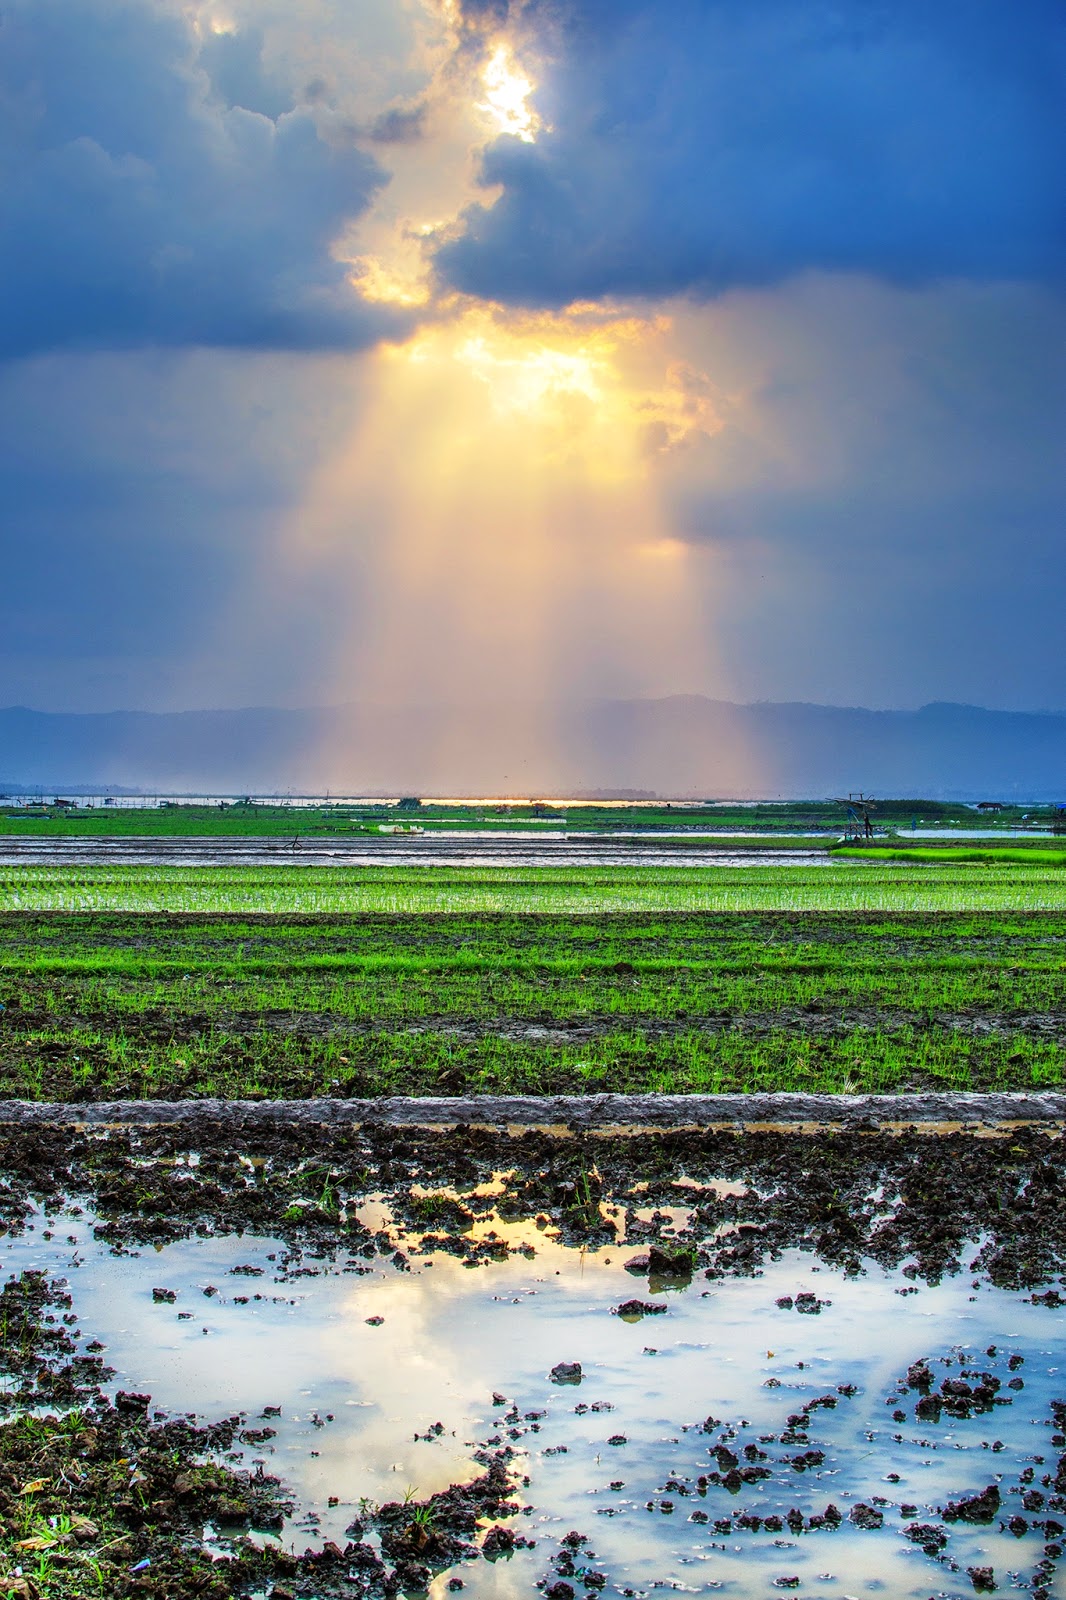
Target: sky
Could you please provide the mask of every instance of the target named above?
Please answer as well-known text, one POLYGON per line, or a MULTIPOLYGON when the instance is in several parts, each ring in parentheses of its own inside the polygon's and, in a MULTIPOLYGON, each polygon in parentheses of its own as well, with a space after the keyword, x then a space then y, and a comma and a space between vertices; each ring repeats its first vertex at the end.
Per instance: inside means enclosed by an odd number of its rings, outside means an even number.
POLYGON ((69 710, 538 701, 686 694, 888 707, 949 700, 1009 708, 1063 707, 1066 270, 1066 14, 1054 0, 569 0, 0 0, 0 703, 69 710))

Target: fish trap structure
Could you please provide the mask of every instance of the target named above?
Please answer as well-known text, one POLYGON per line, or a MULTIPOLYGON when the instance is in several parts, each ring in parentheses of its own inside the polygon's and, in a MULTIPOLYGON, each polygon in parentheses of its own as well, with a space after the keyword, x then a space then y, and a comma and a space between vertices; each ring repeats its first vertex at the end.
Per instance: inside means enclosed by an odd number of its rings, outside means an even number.
POLYGON ((876 801, 860 792, 850 792, 847 798, 839 798, 836 802, 846 809, 846 817, 844 839, 850 842, 873 839, 874 829, 870 813, 876 809, 876 801))

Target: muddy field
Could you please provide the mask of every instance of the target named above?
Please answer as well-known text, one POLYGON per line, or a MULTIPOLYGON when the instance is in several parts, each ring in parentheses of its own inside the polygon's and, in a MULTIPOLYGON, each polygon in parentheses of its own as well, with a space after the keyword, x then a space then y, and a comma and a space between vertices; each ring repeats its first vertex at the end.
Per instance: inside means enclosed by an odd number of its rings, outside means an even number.
POLYGON ((954 1595, 1010 1590, 1056 1595, 1066 1503, 1066 1384, 1060 1381, 1066 1209, 1058 1128, 1019 1127, 979 1137, 929 1134, 666 1134, 647 1136, 318 1128, 246 1122, 236 1142, 194 1115, 179 1128, 6 1130, 3 1269, 4 1408, 17 1420, 0 1432, 7 1593, 312 1597, 467 1589, 478 1595, 693 1592, 954 1595))
POLYGON ((499 1093, 680 1092, 1053 1088, 1062 1082, 1066 1024, 1066 918, 1055 914, 739 912, 574 916, 465 914, 313 917, 16 914, 0 918, 0 1096, 76 1101, 140 1098, 499 1093))
POLYGON ((21 867, 4 878, 8 906, 29 893, 42 902, 0 922, 0 1596, 76 1600, 98 1595, 305 1600, 471 1592, 481 1600, 794 1591, 839 1600, 883 1593, 912 1600, 1023 1590, 1043 1600, 1066 1593, 1066 1382, 1062 1378, 1066 1200, 1063 1171, 1066 921, 1036 872, 874 868, 820 868, 444 872, 367 868, 21 867), (814 1095, 891 1091, 890 1108, 814 1095), (844 910, 860 881, 890 903, 844 910))

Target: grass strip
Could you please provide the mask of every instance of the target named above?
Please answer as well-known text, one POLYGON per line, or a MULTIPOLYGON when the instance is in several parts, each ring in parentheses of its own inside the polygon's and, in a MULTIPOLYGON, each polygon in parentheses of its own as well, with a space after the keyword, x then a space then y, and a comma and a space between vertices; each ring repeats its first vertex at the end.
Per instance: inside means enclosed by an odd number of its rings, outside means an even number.
POLYGON ((991 867, 1017 864, 1055 869, 1066 867, 1066 847, 1052 848, 1031 844, 1006 846, 991 844, 977 847, 939 846, 909 846, 905 847, 836 845, 832 851, 834 857, 877 862, 895 862, 915 864, 961 864, 991 867))

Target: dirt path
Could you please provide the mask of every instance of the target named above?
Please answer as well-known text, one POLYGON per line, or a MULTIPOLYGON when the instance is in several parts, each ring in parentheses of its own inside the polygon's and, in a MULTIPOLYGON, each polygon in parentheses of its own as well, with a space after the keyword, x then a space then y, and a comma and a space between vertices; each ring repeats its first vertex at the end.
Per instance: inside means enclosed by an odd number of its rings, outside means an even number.
POLYGON ((535 1129, 608 1135, 661 1131, 772 1131, 923 1132, 937 1135, 957 1130, 1005 1135, 1022 1126, 1058 1131, 1066 1126, 1066 1093, 929 1093, 890 1095, 837 1095, 784 1092, 760 1094, 685 1095, 489 1096, 362 1099, 121 1101, 88 1103, 0 1101, 0 1127, 139 1128, 173 1126, 223 1131, 331 1128, 535 1129))

